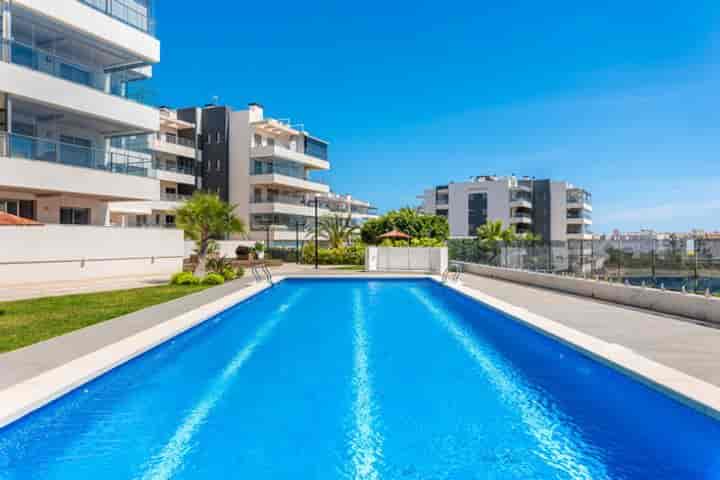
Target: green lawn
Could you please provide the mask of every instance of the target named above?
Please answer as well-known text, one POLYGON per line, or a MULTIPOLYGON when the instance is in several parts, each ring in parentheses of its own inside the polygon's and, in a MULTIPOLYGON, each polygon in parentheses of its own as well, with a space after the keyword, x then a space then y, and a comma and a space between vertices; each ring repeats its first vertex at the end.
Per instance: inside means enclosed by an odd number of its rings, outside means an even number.
POLYGON ((154 305, 166 302, 208 288, 207 286, 183 286, 166 285, 154 287, 52 297, 6 302, 0 302, 0 353, 16 349, 72 331, 142 309, 154 305))

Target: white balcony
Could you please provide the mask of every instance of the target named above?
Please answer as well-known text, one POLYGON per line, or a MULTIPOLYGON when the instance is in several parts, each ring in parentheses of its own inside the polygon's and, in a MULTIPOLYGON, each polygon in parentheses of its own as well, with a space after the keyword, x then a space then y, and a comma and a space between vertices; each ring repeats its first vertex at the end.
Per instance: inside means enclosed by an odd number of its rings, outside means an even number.
POLYGON ((120 15, 112 16, 77 0, 13 0, 13 6, 25 9, 36 15, 47 18, 79 33, 95 39, 100 43, 122 49, 138 57, 151 64, 158 63, 160 59, 160 41, 151 35, 141 30, 141 26, 150 31, 148 23, 152 19, 146 19, 145 23, 132 26, 128 23, 138 23, 130 21, 125 22, 120 19, 120 15))
POLYGON ((188 158, 196 158, 196 151, 192 141, 172 135, 168 135, 164 133, 161 133, 152 137, 150 148, 154 151, 188 158))
POLYGON ((530 209, 532 208, 532 204, 530 201, 523 199, 516 199, 510 201, 510 208, 523 208, 530 209))
POLYGON ((593 240, 593 234, 591 233, 567 233, 566 235, 568 240, 593 240))
POLYGON ((0 90, 20 99, 39 103, 51 108, 88 116, 117 125, 119 130, 148 132, 159 130, 160 121, 158 110, 143 104, 121 97, 105 93, 101 91, 16 64, 0 62, 0 90))
POLYGON ((328 161, 305 154, 276 144, 271 146, 264 146, 252 147, 250 153, 251 159, 267 158, 282 159, 303 165, 310 168, 321 170, 330 170, 330 164, 328 161))
POLYGON ((593 223, 592 219, 580 217, 568 217, 567 220, 567 224, 572 225, 592 225, 593 223))
POLYGON ((592 212, 592 205, 588 203, 584 202, 570 202, 566 204, 566 206, 568 210, 585 210, 589 212, 592 212))
POLYGON ((159 183, 157 179, 88 168, 82 168, 55 162, 44 161, 13 157, 4 157, 0 146, 0 160, 6 165, 0 178, 0 187, 10 189, 18 189, 39 194, 73 194, 97 197, 107 200, 147 200, 159 198, 159 183))
MULTIPOLYGON (((274 202, 250 203, 250 214, 280 214, 297 215, 311 217, 316 213, 313 205, 303 204, 295 204, 283 202, 274 202)), ((328 215, 330 211, 323 208, 318 208, 318 216, 328 215)))
POLYGON ((323 183, 312 181, 290 176, 274 173, 267 173, 269 174, 250 175, 250 185, 275 185, 303 191, 322 193, 328 193, 330 190, 329 186, 323 183))
POLYGON ((531 216, 527 215, 523 215, 517 214, 510 217, 510 224, 514 225, 523 224, 528 224, 528 225, 533 223, 532 220, 531 216))

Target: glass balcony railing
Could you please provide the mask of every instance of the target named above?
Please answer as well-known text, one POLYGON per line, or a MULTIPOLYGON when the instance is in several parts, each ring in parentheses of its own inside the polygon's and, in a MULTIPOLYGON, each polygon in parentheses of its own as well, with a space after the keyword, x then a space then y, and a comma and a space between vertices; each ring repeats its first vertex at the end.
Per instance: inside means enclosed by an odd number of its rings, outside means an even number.
POLYGON ((195 143, 192 139, 184 138, 174 134, 164 133, 161 132, 157 134, 157 138, 160 142, 183 146, 193 148, 195 148, 195 143))
POLYGON ((126 0, 78 0, 82 3, 87 5, 139 30, 154 36, 156 31, 155 19, 151 16, 150 1, 145 8, 131 4, 134 3, 126 0))
POLYGON ((173 163, 166 162, 159 160, 155 160, 153 164, 155 169, 160 170, 177 173, 189 175, 194 175, 194 170, 192 165, 184 165, 173 163))
POLYGON ((174 193, 161 192, 161 200, 168 201, 180 202, 189 200, 191 197, 191 195, 186 195, 174 193))
POLYGON ((585 219, 592 220, 592 213, 585 210, 575 211, 571 210, 567 212, 567 219, 585 219))
POLYGON ((271 162, 254 161, 251 171, 251 175, 258 175, 275 174, 287 176, 314 183, 326 184, 326 182, 322 180, 308 178, 304 168, 292 162, 275 161, 271 162))
POLYGON ((583 190, 568 190, 567 195, 567 203, 579 203, 592 204, 592 197, 590 193, 583 190))
POLYGON ((148 99, 140 92, 134 93, 128 91, 128 83, 133 80, 127 72, 116 72, 110 73, 63 58, 46 51, 15 41, 3 41, 3 48, 8 50, 10 63, 22 66, 109 94, 146 104, 148 99))
POLYGON ((526 191, 522 190, 513 190, 512 192, 511 190, 511 195, 510 199, 512 202, 519 201, 523 201, 532 202, 532 196, 531 192, 526 191))
POLYGON ((152 176, 152 162, 149 158, 145 158, 128 153, 90 148, 77 145, 64 143, 49 139, 43 139, 14 134, 0 133, 0 154, 11 157, 49 162, 72 166, 145 177, 152 176))
POLYGON ((314 207, 314 200, 307 200, 301 197, 292 197, 276 196, 276 197, 260 199, 251 199, 251 204, 267 204, 278 203, 280 204, 297 206, 314 207))

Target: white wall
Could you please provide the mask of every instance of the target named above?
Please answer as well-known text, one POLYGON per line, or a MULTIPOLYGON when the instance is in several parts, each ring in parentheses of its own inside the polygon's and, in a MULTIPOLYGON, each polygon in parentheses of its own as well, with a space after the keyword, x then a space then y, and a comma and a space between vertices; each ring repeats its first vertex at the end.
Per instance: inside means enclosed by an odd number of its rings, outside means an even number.
POLYGON ((486 193, 488 205, 487 220, 492 221, 501 220, 506 227, 510 225, 509 188, 509 183, 502 181, 494 182, 475 182, 453 183, 449 185, 449 204, 448 219, 450 226, 450 236, 455 237, 464 237, 469 235, 468 209, 468 196, 472 193, 486 193))
POLYGON ((29 9, 39 15, 51 18, 79 32, 95 37, 100 41, 126 50, 151 63, 158 63, 160 59, 160 44, 159 40, 143 32, 76 0, 13 0, 14 4, 29 9))
POLYGON ((28 227, 0 227, 0 243, 3 247, 0 251, 0 284, 36 283, 84 280, 93 278, 171 274, 181 270, 184 253, 183 231, 167 229, 142 229, 81 226, 48 225, 28 227))
POLYGON ((366 270, 371 271, 390 272, 405 271, 414 272, 442 273, 448 268, 448 255, 446 247, 438 248, 414 247, 382 247, 370 246, 366 249, 365 266, 366 270))
POLYGON ((595 280, 589 280, 550 274, 487 266, 463 262, 464 271, 484 276, 561 291, 611 302, 712 322, 720 325, 720 298, 674 292, 648 288, 629 286, 617 283, 611 283, 595 280))

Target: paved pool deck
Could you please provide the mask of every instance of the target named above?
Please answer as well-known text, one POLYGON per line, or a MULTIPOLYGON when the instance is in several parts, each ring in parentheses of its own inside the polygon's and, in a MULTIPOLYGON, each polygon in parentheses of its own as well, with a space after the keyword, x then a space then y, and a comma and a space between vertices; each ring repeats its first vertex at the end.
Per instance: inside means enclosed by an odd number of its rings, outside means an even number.
MULTIPOLYGON (((561 293, 473 275, 465 274, 462 279, 464 285, 496 298, 608 342, 620 344, 652 360, 671 367, 720 387, 720 329, 697 324, 691 321, 561 293)), ((89 327, 18 350, 0 355, 0 390, 4 389, 119 341, 244 288, 253 283, 250 275, 245 278, 89 327)), ((318 271, 306 266, 287 265, 272 272, 277 275, 349 275, 368 276, 366 273, 323 267, 318 271)))

